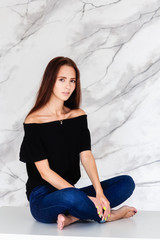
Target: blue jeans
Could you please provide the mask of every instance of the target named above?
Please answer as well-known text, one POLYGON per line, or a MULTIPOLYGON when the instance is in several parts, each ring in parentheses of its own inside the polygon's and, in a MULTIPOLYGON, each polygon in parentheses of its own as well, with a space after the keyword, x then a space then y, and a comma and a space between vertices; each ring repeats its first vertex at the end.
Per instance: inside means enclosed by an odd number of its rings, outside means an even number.
MULTIPOLYGON (((30 210, 32 215, 37 221, 45 223, 53 223, 57 222, 58 214, 62 213, 66 215, 69 214, 78 218, 81 220, 92 220, 96 221, 100 223, 101 219, 98 214, 94 203, 87 197, 90 196, 96 197, 96 193, 92 185, 86 186, 88 187, 76 188, 72 187, 66 188, 60 190, 56 189, 50 185, 42 185, 34 188, 31 193, 29 199, 30 206, 30 210)), ((125 175, 121 175, 113 178, 102 181, 101 182, 102 189, 104 194, 110 203, 110 207, 113 208, 117 206, 123 202, 131 196, 135 187, 135 184, 131 176, 125 175)))

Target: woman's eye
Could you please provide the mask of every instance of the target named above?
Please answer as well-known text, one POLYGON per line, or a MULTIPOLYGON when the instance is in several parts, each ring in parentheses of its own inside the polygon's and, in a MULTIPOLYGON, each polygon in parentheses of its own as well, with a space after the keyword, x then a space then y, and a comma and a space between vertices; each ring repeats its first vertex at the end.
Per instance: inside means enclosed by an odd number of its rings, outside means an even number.
MULTIPOLYGON (((75 83, 77 81, 75 80, 71 80, 71 82, 75 83)), ((64 79, 59 79, 60 81, 64 81, 64 79)))

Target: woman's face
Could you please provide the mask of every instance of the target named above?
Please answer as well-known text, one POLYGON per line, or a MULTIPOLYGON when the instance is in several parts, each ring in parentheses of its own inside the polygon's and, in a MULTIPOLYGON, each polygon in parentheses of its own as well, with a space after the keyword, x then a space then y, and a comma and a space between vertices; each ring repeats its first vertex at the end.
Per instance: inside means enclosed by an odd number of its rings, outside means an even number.
POLYGON ((55 84, 53 90, 53 94, 58 98, 62 99, 64 101, 68 100, 71 95, 75 89, 76 87, 76 73, 74 68, 70 66, 66 65, 62 65, 64 66, 61 66, 58 72, 55 84))

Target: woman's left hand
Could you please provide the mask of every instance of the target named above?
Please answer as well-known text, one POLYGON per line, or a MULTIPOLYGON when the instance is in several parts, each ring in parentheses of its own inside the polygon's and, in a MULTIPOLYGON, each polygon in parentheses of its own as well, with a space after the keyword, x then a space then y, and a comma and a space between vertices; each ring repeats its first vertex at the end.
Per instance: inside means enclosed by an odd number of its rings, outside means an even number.
POLYGON ((96 194, 96 197, 99 203, 100 203, 99 206, 96 206, 101 214, 101 216, 103 216, 102 220, 105 219, 105 220, 110 217, 110 203, 103 193, 98 193, 100 194, 96 194), (104 209, 104 214, 103 212, 104 209))

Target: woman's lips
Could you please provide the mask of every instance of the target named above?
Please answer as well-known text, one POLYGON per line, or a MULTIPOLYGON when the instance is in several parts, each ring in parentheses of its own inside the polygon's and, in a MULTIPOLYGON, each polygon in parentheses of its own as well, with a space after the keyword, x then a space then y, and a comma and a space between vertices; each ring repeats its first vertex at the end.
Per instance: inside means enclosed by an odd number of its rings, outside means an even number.
POLYGON ((67 96, 68 94, 69 96, 69 92, 62 92, 63 94, 67 96))

